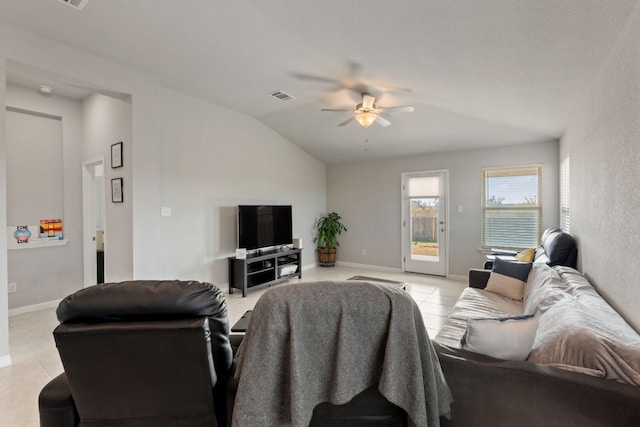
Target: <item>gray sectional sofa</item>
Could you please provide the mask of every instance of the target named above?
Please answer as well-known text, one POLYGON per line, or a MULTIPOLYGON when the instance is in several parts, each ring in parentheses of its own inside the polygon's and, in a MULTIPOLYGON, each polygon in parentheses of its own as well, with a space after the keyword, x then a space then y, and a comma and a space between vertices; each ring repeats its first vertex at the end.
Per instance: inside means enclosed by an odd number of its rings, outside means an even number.
POLYGON ((484 289, 491 271, 470 271, 470 287, 464 290, 434 342, 445 376, 453 395, 452 418, 443 424, 450 426, 640 426, 640 336, 598 293, 585 277, 573 268, 561 265, 550 266, 547 262, 555 256, 552 252, 534 262, 524 289, 523 300, 517 301, 484 289), (473 318, 501 318, 528 314, 536 315, 537 326, 531 352, 526 360, 505 360, 466 350, 461 343, 467 329, 467 320, 473 318))

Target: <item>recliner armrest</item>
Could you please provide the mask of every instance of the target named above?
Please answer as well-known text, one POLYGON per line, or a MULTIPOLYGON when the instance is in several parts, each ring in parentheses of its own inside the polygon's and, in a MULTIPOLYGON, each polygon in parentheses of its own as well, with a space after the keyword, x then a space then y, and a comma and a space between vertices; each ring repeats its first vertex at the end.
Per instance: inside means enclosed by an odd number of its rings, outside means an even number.
POLYGON ((488 282, 490 274, 491 274, 491 270, 479 269, 470 269, 468 274, 469 286, 474 288, 483 289, 485 288, 488 282))
POLYGON ((39 405, 40 427, 76 427, 79 423, 79 418, 66 376, 63 372, 44 386, 40 393, 38 401, 39 405))

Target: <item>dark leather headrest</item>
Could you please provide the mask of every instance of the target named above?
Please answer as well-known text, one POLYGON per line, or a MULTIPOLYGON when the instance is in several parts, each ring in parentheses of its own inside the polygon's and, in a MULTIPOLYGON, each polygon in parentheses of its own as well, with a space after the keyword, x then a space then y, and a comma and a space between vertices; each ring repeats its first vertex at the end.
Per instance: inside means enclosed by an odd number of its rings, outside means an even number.
POLYGON ((568 266, 574 268, 576 267, 577 257, 577 248, 574 238, 568 233, 559 228, 553 228, 545 231, 542 236, 541 241, 541 247, 548 258, 548 263, 550 266, 561 265, 568 266))
POLYGON ((226 301, 222 292, 212 284, 193 281, 179 281, 139 280, 114 283, 105 283, 85 288, 70 295, 61 301, 56 312, 59 321, 63 323, 73 321, 112 321, 140 319, 149 319, 161 317, 193 317, 202 316, 213 317, 223 315, 226 319, 226 301))

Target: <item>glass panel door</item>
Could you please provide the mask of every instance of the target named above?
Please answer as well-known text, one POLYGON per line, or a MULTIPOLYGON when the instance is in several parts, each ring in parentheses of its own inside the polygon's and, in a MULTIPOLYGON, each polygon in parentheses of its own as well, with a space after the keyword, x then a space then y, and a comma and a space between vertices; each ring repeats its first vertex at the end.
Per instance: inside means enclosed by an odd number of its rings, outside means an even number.
POLYGON ((438 235, 438 207, 439 197, 430 197, 428 198, 410 198, 410 202, 411 216, 410 220, 411 234, 411 259, 423 259, 428 256, 430 261, 437 261, 439 254, 438 235))
POLYGON ((404 212, 403 229, 404 252, 403 261, 405 271, 444 276, 446 275, 446 224, 445 206, 446 172, 424 172, 424 173, 403 174, 403 208, 404 212))

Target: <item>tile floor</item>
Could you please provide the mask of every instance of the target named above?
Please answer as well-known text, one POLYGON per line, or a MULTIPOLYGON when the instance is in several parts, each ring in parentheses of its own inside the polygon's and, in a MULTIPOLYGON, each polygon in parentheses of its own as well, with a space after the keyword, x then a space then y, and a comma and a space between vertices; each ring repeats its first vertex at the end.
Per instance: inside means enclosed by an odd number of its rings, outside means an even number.
MULTIPOLYGON (((37 427, 39 423, 38 419, 37 398, 40 390, 49 380, 63 371, 51 332, 58 324, 54 308, 13 316, 9 320, 10 353, 13 365, 0 369, 0 427, 37 427)), ((356 275, 360 275, 406 282, 410 284, 407 289, 420 307, 428 333, 433 338, 440 328, 446 315, 466 285, 461 282, 417 274, 394 273, 357 269, 337 266, 333 268, 315 268, 303 272, 303 282, 319 280, 344 280, 356 275)), ((251 310, 264 290, 250 292, 245 299, 238 290, 232 295, 227 295, 230 326, 234 324, 246 310, 251 310)), ((290 280, 288 284, 299 283, 298 279, 290 280)))

